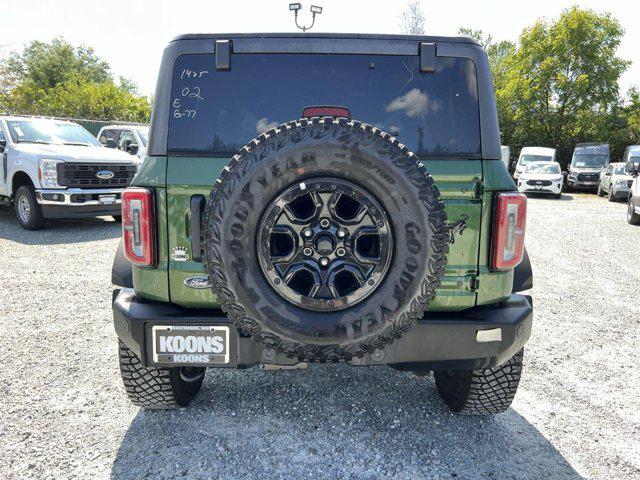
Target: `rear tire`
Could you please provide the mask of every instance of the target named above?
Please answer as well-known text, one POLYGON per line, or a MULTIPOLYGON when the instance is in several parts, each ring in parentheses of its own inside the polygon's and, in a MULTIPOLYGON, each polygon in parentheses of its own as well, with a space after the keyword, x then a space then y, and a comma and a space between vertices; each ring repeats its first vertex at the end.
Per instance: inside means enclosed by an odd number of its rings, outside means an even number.
POLYGON ((129 398, 133 404, 146 409, 174 409, 187 406, 193 399, 201 388, 205 374, 205 368, 164 368, 144 367, 135 353, 119 341, 119 361, 122 380, 129 398))
POLYGON ((14 208, 17 219, 22 228, 33 231, 43 228, 45 224, 40 205, 37 202, 34 187, 30 185, 23 185, 17 189, 14 200, 14 208))
POLYGON ((629 224, 634 225, 640 225, 640 214, 635 213, 634 206, 633 207, 632 197, 630 196, 628 201, 628 205, 627 220, 629 224))
POLYGON ((441 397, 451 410, 458 413, 470 415, 480 415, 501 413, 507 410, 511 404, 515 395, 520 379, 522 370, 523 348, 503 365, 482 370, 444 371, 435 371, 434 375, 438 391, 441 397))
POLYGON ((612 188, 610 188, 608 192, 607 197, 609 202, 615 202, 616 200, 616 196, 614 193, 612 188))

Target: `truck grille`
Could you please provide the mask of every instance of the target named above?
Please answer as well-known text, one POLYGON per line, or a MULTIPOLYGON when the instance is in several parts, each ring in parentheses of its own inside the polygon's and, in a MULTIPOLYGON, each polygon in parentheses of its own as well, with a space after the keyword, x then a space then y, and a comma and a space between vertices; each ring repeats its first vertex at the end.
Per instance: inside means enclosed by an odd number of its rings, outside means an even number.
POLYGON ((599 174, 593 173, 595 174, 578 174, 578 181, 583 181, 594 182, 599 180, 599 174))
POLYGON ((528 180, 527 183, 528 185, 535 186, 549 186, 553 183, 551 181, 547 180, 528 180))
POLYGON ((61 163, 57 165, 58 184, 62 186, 81 188, 128 187, 136 172, 136 166, 132 164, 99 164, 77 163, 61 163), (109 172, 113 173, 112 178, 100 178, 96 175, 100 172, 109 172))

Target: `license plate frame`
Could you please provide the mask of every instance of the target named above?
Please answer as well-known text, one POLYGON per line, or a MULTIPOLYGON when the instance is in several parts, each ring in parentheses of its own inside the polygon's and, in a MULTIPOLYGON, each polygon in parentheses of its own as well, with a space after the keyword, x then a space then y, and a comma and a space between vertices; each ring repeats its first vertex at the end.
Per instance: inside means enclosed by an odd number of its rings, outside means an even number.
POLYGON ((98 197, 99 204, 102 205, 112 205, 116 203, 116 195, 114 194, 100 194, 98 197))
POLYGON ((154 363, 181 366, 208 366, 229 364, 230 358, 230 330, 228 326, 178 325, 156 325, 151 328, 152 359, 154 363), (221 352, 217 347, 222 344, 221 352), (194 340, 187 337, 194 337, 194 340))

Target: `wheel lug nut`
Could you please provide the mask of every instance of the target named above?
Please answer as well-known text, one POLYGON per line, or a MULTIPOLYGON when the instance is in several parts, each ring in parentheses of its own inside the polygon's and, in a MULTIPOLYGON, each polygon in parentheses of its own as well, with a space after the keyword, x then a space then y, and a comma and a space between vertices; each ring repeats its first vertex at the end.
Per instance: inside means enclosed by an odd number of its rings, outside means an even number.
POLYGON ((311 248, 309 247, 307 247, 303 249, 303 255, 307 256, 311 256, 313 252, 311 248))
POLYGON ((343 239, 341 238, 345 238, 347 233, 345 229, 342 228, 337 231, 337 237, 343 239))
POLYGON ((303 236, 307 238, 310 238, 313 234, 312 230, 309 228, 305 228, 302 233, 303 233, 303 236))
POLYGON ((336 250, 336 254, 340 257, 344 256, 346 253, 345 249, 343 248, 339 248, 336 250))
POLYGON ((320 220, 320 226, 324 229, 328 228, 330 226, 330 222, 328 219, 324 218, 320 220))
POLYGON ((328 266, 330 262, 328 258, 324 257, 322 257, 319 261, 320 265, 324 267, 328 266))

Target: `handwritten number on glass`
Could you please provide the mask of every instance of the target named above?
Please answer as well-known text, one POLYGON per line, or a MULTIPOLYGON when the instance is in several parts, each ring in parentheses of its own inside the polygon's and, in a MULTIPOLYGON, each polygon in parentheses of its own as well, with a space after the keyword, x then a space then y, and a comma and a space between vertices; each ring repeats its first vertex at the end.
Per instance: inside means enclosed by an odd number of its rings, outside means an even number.
MULTIPOLYGON (((188 119, 195 118, 197 113, 197 109, 183 107, 181 98, 194 99, 197 101, 205 101, 201 94, 201 88, 198 86, 185 87, 180 92, 180 97, 174 98, 172 102, 173 112, 174 118, 179 119, 184 118, 188 119)), ((211 72, 204 70, 200 71, 196 71, 188 69, 183 69, 180 76, 180 80, 199 79, 211 72)))

